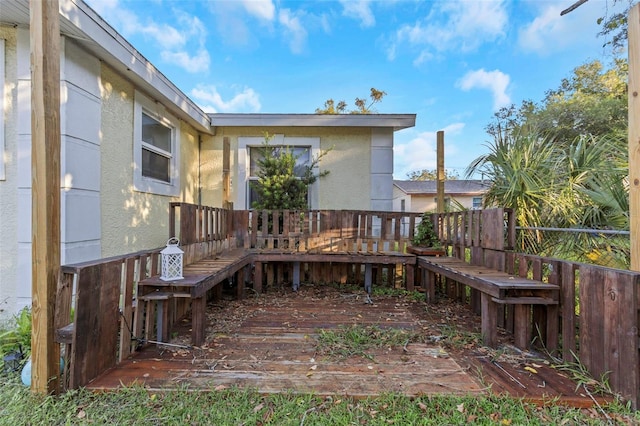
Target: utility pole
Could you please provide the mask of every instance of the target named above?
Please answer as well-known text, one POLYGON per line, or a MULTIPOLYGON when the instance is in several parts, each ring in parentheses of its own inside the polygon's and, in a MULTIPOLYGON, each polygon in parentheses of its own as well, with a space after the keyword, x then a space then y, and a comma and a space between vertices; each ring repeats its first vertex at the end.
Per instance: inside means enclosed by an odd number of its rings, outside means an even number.
POLYGON ((437 183, 437 213, 444 213, 445 209, 444 184, 445 177, 444 168, 444 131, 438 131, 437 134, 437 183))

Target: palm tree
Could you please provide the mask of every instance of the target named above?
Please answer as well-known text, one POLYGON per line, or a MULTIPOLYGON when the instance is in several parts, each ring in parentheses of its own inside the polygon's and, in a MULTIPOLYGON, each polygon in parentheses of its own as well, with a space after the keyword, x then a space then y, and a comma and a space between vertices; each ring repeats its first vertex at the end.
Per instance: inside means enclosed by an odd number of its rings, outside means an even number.
MULTIPOLYGON (((521 128, 514 132, 496 132, 488 153, 474 160, 467 169, 466 175, 481 174, 491 182, 491 186, 485 198, 485 205, 497 205, 515 209, 517 221, 520 227, 583 228, 597 230, 628 229, 628 198, 626 140, 624 136, 582 136, 569 143, 559 143, 551 137, 543 137, 537 132, 521 128)), ((576 233, 553 240, 538 231, 524 229, 519 235, 519 246, 521 250, 537 254, 621 267, 628 265, 628 244, 620 244, 620 238, 604 239, 596 232, 588 233, 576 233)))

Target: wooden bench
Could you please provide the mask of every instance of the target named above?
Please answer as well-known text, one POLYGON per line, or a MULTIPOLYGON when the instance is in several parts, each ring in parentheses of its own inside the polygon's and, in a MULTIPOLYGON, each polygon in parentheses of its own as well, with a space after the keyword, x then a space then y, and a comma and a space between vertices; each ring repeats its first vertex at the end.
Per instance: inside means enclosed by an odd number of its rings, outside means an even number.
POLYGON ((481 266, 472 265, 460 259, 452 257, 439 257, 419 256, 417 260, 417 267, 423 274, 422 284, 425 288, 427 302, 431 303, 435 302, 436 282, 436 275, 450 279, 479 291, 481 295, 480 307, 482 336, 485 344, 492 347, 497 344, 497 333, 499 305, 513 305, 515 345, 521 348, 527 348, 531 342, 532 327, 531 314, 531 305, 544 306, 547 318, 545 332, 547 341, 545 343, 548 349, 553 350, 557 348, 558 331, 556 318, 558 314, 559 286, 539 281, 512 275, 496 270, 481 266))
MULTIPOLYGON (((187 293, 191 301, 192 331, 192 344, 198 346, 205 342, 207 292, 239 272, 238 280, 244 282, 244 277, 241 272, 251 263, 251 254, 244 249, 233 249, 214 256, 202 259, 185 266, 183 270, 183 279, 168 281, 162 280, 158 274, 142 280, 138 283, 138 301, 159 301, 164 302, 158 308, 157 322, 156 327, 159 341, 167 341, 167 332, 170 326, 167 315, 168 305, 166 301, 174 297, 187 293)), ((147 321, 153 317, 153 310, 147 302, 147 321)), ((148 326, 147 331, 147 340, 150 330, 154 327, 148 326)), ((140 317, 136 322, 142 321, 140 317)))
POLYGON ((416 261, 416 255, 397 252, 383 252, 373 251, 369 252, 309 251, 292 252, 272 250, 255 250, 252 255, 255 267, 254 286, 257 291, 261 291, 262 277, 262 263, 289 262, 293 264, 293 290, 298 291, 300 284, 300 271, 301 263, 342 263, 365 264, 365 289, 370 296, 372 289, 372 265, 377 264, 388 264, 403 265, 407 268, 406 277, 406 288, 412 290, 414 286, 414 268, 416 261))

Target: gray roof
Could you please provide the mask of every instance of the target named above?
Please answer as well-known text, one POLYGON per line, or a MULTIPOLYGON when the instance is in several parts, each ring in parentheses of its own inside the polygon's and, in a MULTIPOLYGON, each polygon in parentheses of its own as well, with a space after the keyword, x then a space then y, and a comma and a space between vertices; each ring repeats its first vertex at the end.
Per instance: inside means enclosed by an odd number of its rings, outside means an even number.
MULTIPOLYGON (((445 194, 466 195, 481 195, 487 192, 490 185, 490 181, 476 180, 446 180, 444 183, 444 190, 445 194)), ((415 181, 407 180, 394 180, 394 185, 407 194, 422 195, 437 193, 437 182, 433 180, 415 181)))

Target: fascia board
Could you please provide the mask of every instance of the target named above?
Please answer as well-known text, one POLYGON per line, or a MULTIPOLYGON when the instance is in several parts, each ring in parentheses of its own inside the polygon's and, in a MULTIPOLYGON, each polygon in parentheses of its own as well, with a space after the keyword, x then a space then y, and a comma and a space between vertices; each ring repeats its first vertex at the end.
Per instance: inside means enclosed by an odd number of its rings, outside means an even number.
POLYGON ((357 127, 392 128, 397 131, 415 126, 416 114, 226 114, 209 114, 212 126, 219 127, 357 127))

